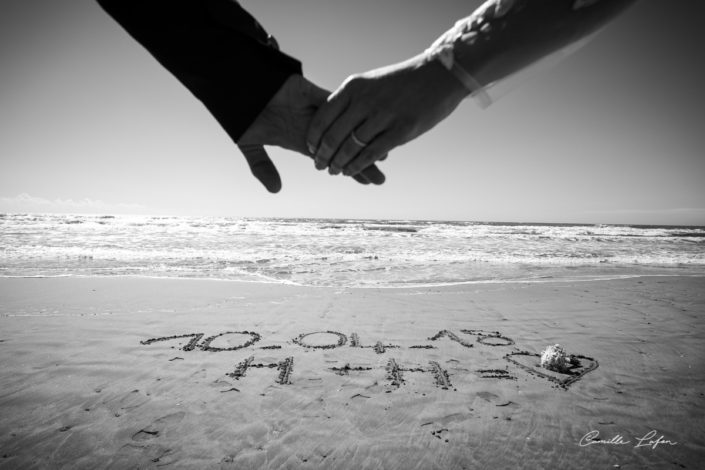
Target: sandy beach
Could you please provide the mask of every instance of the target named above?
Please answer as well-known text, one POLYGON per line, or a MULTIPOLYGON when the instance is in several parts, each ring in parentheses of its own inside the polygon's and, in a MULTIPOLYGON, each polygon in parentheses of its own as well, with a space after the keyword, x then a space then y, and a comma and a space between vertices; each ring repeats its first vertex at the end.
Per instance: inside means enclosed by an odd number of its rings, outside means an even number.
POLYGON ((698 468, 705 453, 705 277, 638 277, 611 281, 475 284, 433 288, 385 289, 319 288, 209 280, 86 277, 84 278, 0 279, 0 468, 201 468, 205 469, 290 468, 448 469, 487 468, 698 468), (581 359, 572 376, 539 369, 537 352, 557 342, 581 359))

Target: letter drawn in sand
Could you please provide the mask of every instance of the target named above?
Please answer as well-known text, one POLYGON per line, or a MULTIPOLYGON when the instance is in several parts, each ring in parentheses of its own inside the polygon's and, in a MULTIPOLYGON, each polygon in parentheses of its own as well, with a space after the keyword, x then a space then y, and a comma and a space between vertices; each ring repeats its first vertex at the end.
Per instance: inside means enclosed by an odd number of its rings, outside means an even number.
POLYGON ((465 334, 477 336, 477 342, 487 346, 510 346, 515 344, 514 340, 503 335, 497 331, 473 330, 466 329, 462 329, 461 332, 465 334))
POLYGON ((255 343, 260 340, 261 336, 257 332, 243 331, 234 331, 230 332, 225 332, 209 337, 199 346, 202 350, 214 352, 229 351, 233 351, 251 346, 255 343), (242 344, 238 344, 234 346, 225 348, 214 347, 210 346, 213 340, 226 335, 246 335, 251 337, 242 344))
POLYGON ((330 370, 334 371, 338 375, 348 375, 352 371, 359 372, 364 371, 368 371, 372 370, 372 367, 360 366, 351 367, 349 363, 347 363, 342 367, 331 367, 330 370))
POLYGON ((293 370, 293 364, 294 362, 293 357, 289 357, 284 360, 280 362, 278 366, 279 374, 276 382, 283 385, 291 384, 290 378, 293 370))
POLYGON ((398 348, 400 347, 398 345, 388 344, 383 344, 382 341, 378 341, 372 346, 363 346, 360 341, 359 335, 354 331, 350 336, 350 347, 367 348, 372 349, 378 354, 384 354, 387 349, 398 348))
POLYGON ((474 345, 464 340, 459 337, 454 333, 448 330, 441 330, 435 335, 427 339, 431 341, 436 341, 441 338, 446 337, 458 343, 467 348, 473 347, 474 345))
POLYGON ((240 378, 245 376, 247 370, 250 366, 254 360, 254 356, 250 356, 236 365, 234 372, 226 374, 228 376, 239 380, 240 378))
POLYGON ((388 374, 387 378, 391 381, 391 385, 396 388, 399 388, 404 381, 401 369, 397 363, 394 358, 390 358, 387 364, 386 369, 388 374))
POLYGON ((296 338, 292 339, 294 343, 306 348, 321 349, 332 349, 340 347, 347 343, 347 337, 343 334, 338 332, 332 331, 326 331, 324 332, 314 332, 301 334, 296 338), (338 337, 337 342, 333 343, 316 344, 312 344, 308 341, 304 341, 305 338, 315 335, 326 335, 324 334, 335 335, 338 337))
POLYGON ((256 369, 269 368, 269 369, 278 368, 279 373, 274 382, 281 384, 290 384, 290 378, 293 368, 293 357, 289 357, 284 360, 277 363, 254 363, 254 356, 250 356, 239 363, 235 366, 234 372, 225 374, 229 377, 239 380, 245 377, 250 369, 256 369))
POLYGON ((439 363, 435 361, 429 361, 430 368, 426 369, 421 367, 415 368, 405 368, 400 366, 394 358, 390 358, 386 366, 387 378, 391 383, 394 388, 398 388, 406 382, 404 378, 404 373, 429 373, 433 375, 436 386, 445 390, 451 389, 452 385, 447 371, 441 367, 439 363))
POLYGON ((517 380, 517 377, 509 373, 509 371, 504 369, 479 369, 475 371, 478 375, 479 373, 480 378, 493 379, 498 379, 517 380))
POLYGON ((451 389, 452 385, 450 381, 449 375, 447 371, 441 367, 439 363, 435 361, 430 361, 431 369, 435 379, 437 386, 445 390, 451 389))
POLYGON ((370 348, 374 350, 376 354, 384 354, 387 350, 388 349, 399 348, 399 346, 398 345, 388 344, 384 344, 380 341, 377 341, 374 346, 362 346, 360 347, 366 348, 370 348))
POLYGON ((174 335, 170 336, 150 338, 150 339, 144 341, 140 341, 140 344, 144 345, 148 345, 157 342, 166 341, 175 339, 186 338, 191 337, 192 339, 184 346, 181 348, 185 351, 192 351, 204 335, 203 333, 187 333, 189 334, 174 335))

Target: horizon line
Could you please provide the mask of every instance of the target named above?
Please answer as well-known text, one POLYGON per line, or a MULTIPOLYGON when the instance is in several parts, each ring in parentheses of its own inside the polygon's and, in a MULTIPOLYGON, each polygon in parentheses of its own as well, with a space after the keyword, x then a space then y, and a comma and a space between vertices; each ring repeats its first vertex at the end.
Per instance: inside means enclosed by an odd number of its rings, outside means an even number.
POLYGON ((597 227, 601 226, 641 228, 676 228, 705 229, 705 224, 664 224, 624 223, 578 222, 515 221, 501 220, 475 220, 423 218, 369 218, 347 217, 318 217, 296 216, 250 216, 228 215, 215 215, 155 214, 149 214, 70 212, 14 212, 0 212, 0 217, 11 216, 24 216, 28 215, 37 216, 82 216, 105 217, 142 217, 165 218, 209 218, 240 219, 281 220, 345 221, 376 222, 384 221, 395 222, 413 222, 455 223, 483 225, 566 226, 578 226, 597 227))

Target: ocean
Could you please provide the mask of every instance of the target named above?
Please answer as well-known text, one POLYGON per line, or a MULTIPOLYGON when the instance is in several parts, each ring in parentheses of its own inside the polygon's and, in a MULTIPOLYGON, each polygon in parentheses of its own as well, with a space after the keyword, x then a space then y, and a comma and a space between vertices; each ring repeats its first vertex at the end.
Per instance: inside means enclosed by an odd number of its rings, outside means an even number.
POLYGON ((569 281, 606 279, 650 275, 705 275, 705 227, 506 223, 396 220, 306 219, 99 215, 29 214, 0 214, 0 277, 119 276, 202 278, 317 286, 360 287, 410 287, 473 283, 569 281))

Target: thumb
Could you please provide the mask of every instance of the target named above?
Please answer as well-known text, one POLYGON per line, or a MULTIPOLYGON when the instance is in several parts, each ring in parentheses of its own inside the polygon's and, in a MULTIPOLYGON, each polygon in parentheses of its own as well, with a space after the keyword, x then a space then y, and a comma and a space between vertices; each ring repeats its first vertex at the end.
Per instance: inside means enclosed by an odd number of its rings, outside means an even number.
POLYGON ((237 144, 247 161, 252 173, 265 187, 270 193, 276 193, 280 191, 282 185, 279 173, 262 145, 258 144, 237 144))

